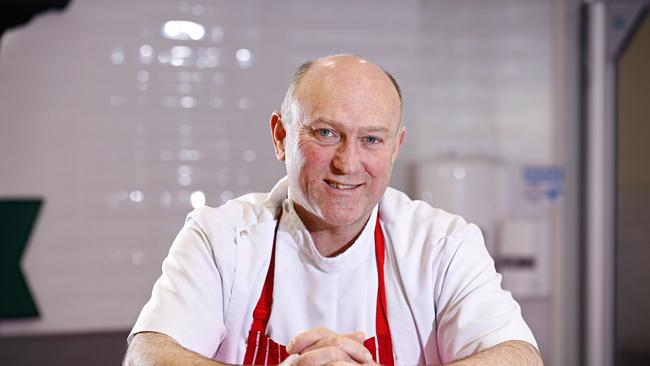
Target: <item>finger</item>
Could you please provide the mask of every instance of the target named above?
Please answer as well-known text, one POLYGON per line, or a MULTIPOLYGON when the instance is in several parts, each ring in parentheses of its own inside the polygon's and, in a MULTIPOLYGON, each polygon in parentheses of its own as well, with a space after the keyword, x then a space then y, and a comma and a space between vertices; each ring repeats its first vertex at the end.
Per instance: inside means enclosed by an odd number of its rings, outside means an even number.
POLYGON ((313 351, 322 348, 331 347, 335 347, 343 351, 353 360, 360 363, 370 362, 373 360, 372 356, 362 343, 355 340, 348 336, 334 336, 330 337, 324 338, 305 348, 302 353, 313 351))
POLYGON ((363 343, 366 339, 366 337, 364 333, 362 332, 355 332, 353 333, 345 334, 344 336, 352 339, 357 341, 358 342, 363 343))
POLYGON ((310 346, 325 337, 335 336, 337 334, 324 327, 319 327, 308 330, 302 333, 290 340, 286 347, 287 352, 290 354, 298 353, 302 352, 305 348, 310 346))
POLYGON ((293 365, 294 366, 319 366, 333 362, 341 361, 354 363, 352 359, 342 350, 336 347, 331 346, 316 349, 308 352, 303 352, 293 365))

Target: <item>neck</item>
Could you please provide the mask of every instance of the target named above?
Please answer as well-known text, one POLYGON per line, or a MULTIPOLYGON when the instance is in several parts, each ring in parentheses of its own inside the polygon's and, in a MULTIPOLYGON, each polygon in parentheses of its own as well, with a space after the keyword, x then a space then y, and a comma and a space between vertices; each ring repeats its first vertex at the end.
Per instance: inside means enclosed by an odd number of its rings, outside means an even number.
POLYGON ((334 257, 344 252, 351 246, 361 233, 371 215, 371 212, 355 222, 346 225, 338 226, 333 226, 328 224, 321 219, 315 216, 298 205, 294 204, 295 211, 309 232, 320 255, 324 257, 334 257))

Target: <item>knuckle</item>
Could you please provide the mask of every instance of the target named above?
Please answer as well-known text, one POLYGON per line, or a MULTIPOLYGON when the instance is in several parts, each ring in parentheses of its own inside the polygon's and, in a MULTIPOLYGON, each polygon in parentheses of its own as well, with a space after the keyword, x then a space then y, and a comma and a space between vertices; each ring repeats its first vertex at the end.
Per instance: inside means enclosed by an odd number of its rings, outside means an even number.
POLYGON ((316 328, 317 335, 318 333, 321 337, 325 337, 329 335, 330 333, 329 329, 328 329, 324 327, 320 327, 316 328))
POLYGON ((338 336, 335 337, 334 336, 332 342, 333 346, 340 348, 345 345, 345 341, 342 337, 338 336))

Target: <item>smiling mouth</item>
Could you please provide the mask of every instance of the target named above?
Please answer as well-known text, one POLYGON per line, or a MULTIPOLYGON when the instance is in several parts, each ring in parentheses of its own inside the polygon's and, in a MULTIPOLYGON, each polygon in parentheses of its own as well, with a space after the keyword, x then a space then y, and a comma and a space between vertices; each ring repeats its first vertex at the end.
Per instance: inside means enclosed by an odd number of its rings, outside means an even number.
POLYGON ((326 183, 331 187, 336 189, 347 190, 353 189, 358 187, 362 185, 360 184, 346 184, 325 180, 326 183))

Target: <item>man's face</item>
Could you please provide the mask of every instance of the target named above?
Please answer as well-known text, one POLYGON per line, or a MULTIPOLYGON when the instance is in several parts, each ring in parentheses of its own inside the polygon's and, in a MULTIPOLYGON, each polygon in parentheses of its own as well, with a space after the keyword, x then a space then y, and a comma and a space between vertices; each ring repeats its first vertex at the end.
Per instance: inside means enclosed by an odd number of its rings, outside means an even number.
POLYGON ((285 159, 291 195, 299 215, 308 227, 316 228, 341 227, 345 226, 358 227, 364 224, 374 206, 380 199, 388 185, 392 168, 404 136, 404 129, 399 130, 400 102, 397 92, 387 76, 376 66, 357 59, 336 58, 332 60, 322 60, 313 65, 304 77, 296 91, 299 106, 307 117, 284 126, 286 135, 279 158, 285 159))

